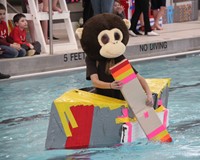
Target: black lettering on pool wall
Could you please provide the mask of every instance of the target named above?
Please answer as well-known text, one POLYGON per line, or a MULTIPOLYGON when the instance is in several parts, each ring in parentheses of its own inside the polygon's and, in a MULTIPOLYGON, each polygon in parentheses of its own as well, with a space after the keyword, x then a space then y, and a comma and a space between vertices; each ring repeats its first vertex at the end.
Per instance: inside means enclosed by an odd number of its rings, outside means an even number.
POLYGON ((168 45, 167 46, 167 42, 163 42, 163 48, 166 49, 167 49, 168 45))
POLYGON ((84 52, 76 52, 78 53, 64 54, 64 62, 73 61, 77 61, 84 60, 86 56, 84 52))
POLYGON ((67 62, 68 60, 68 55, 66 54, 64 54, 64 62, 67 62))
POLYGON ((153 50, 154 48, 154 44, 150 44, 150 50, 153 50))
POLYGON ((148 49, 148 45, 146 44, 142 45, 140 45, 140 52, 147 51, 148 49))
POLYGON ((86 55, 83 51, 82 55, 83 53, 83 59, 87 58, 86 57, 86 55))
POLYGON ((167 42, 159 42, 155 43, 150 43, 148 48, 148 44, 140 45, 140 52, 148 51, 149 48, 150 51, 154 50, 167 49, 167 42))
POLYGON ((75 60, 75 56, 76 58, 75 54, 77 53, 71 53, 70 56, 70 61, 75 60))

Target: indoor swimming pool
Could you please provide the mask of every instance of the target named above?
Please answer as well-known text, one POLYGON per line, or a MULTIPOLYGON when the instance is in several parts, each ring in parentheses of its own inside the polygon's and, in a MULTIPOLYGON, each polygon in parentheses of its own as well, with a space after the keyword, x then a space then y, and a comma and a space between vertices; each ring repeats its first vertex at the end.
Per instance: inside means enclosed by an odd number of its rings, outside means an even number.
POLYGON ((45 150, 45 142, 47 134, 51 104, 53 100, 57 98, 65 92, 74 89, 87 87, 91 86, 91 82, 85 80, 85 70, 75 71, 35 77, 19 79, 12 79, 4 81, 0 81, 0 160, 70 160, 74 159, 97 160, 172 160, 200 160, 200 101, 200 55, 192 55, 183 57, 155 60, 137 63, 132 64, 144 78, 172 78, 171 82, 168 105, 169 111, 169 126, 168 130, 173 138, 173 142, 168 144, 153 143, 145 139, 140 139, 134 143, 126 144, 116 147, 106 148, 97 148, 70 150, 45 150))

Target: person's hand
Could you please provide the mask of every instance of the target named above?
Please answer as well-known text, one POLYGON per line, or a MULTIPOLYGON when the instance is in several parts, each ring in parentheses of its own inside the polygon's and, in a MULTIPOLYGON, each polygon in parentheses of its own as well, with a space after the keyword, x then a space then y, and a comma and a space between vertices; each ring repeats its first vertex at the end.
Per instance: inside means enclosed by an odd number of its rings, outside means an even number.
POLYGON ((10 45, 11 47, 16 49, 19 50, 21 49, 21 45, 17 43, 14 43, 10 45))
POLYGON ((147 95, 146 104, 148 106, 153 107, 154 102, 153 99, 152 94, 148 94, 150 95, 147 95))
POLYGON ((122 82, 118 81, 114 81, 110 83, 110 88, 113 89, 117 89, 117 90, 121 89, 121 88, 123 84, 122 82))

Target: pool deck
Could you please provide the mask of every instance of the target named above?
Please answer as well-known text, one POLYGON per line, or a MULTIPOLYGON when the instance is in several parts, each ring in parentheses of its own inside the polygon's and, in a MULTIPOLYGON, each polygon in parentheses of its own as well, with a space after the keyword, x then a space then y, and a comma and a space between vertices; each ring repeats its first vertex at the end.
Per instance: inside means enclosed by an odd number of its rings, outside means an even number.
MULTIPOLYGON (((164 30, 155 31, 161 35, 157 36, 146 36, 130 37, 129 43, 128 43, 125 55, 129 60, 134 60, 136 61, 154 58, 158 57, 173 56, 176 54, 182 54, 187 53, 191 51, 199 50, 200 53, 200 19, 195 21, 168 24, 164 24, 164 30)), ((42 73, 51 71, 56 72, 59 70, 65 70, 79 67, 84 68, 85 64, 85 55, 82 50, 80 46, 79 40, 77 40, 78 45, 78 49, 65 52, 61 53, 55 53, 52 55, 45 53, 37 56, 29 57, 18 58, 8 59, 0 59, 0 73, 10 74, 12 76, 19 76, 38 73, 40 74, 42 73)), ((54 34, 62 40, 62 32, 58 30, 58 31, 54 34)))

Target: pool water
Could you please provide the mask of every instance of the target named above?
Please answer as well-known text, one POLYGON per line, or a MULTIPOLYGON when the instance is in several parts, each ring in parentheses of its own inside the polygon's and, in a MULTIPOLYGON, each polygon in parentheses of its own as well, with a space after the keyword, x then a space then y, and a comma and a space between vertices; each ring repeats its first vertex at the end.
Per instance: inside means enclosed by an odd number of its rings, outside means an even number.
POLYGON ((72 150, 45 150, 45 143, 49 119, 49 114, 53 100, 65 92, 71 89, 87 87, 91 85, 90 81, 85 81, 85 71, 74 71, 45 76, 14 80, 0 81, 0 160, 70 160, 74 159, 97 160, 135 160, 161 160, 200 160, 200 71, 200 55, 194 56, 188 56, 180 58, 176 58, 157 60, 137 63, 133 64, 143 77, 148 78, 172 78, 168 106, 170 113, 169 121, 170 125, 168 129, 173 139, 172 143, 167 144, 153 143, 146 140, 148 139, 141 139, 133 143, 128 144, 124 144, 120 146, 108 148, 96 148, 72 150))

